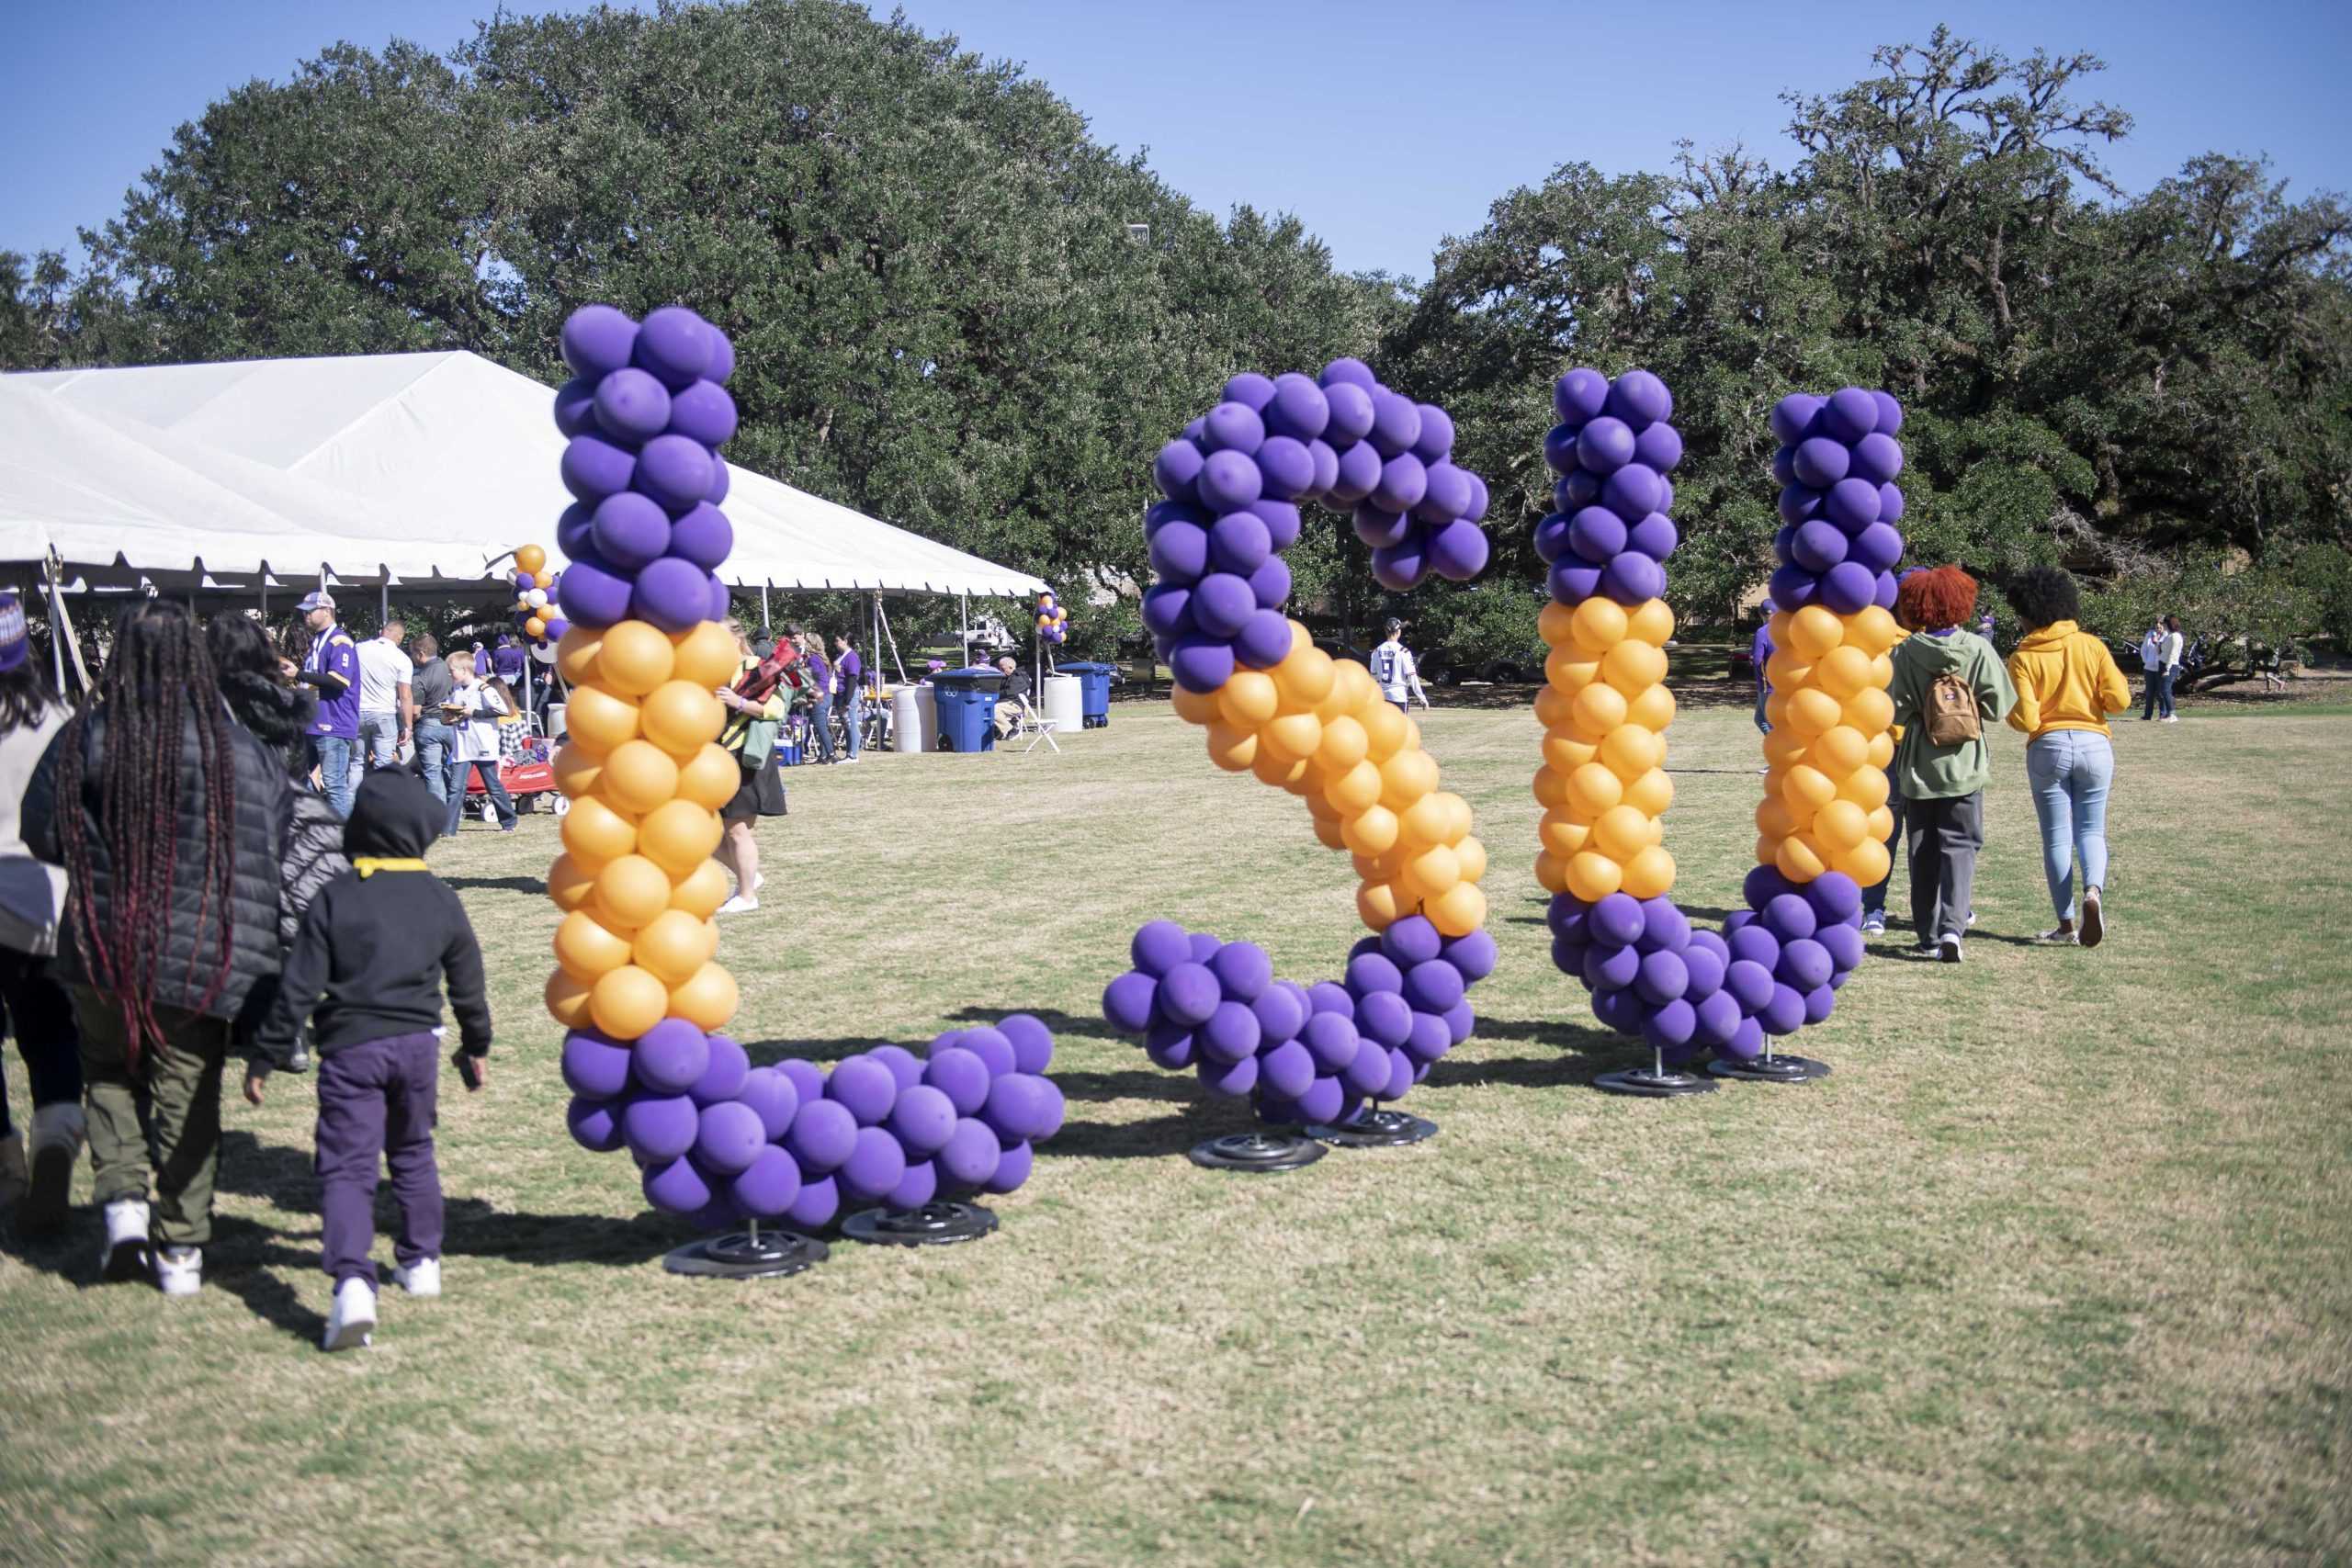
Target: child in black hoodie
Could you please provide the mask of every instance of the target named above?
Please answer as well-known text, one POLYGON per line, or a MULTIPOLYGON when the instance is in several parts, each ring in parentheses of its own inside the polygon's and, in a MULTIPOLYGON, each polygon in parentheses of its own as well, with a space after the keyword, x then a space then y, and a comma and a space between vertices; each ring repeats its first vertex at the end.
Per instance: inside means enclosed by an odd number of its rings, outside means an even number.
POLYGON ((259 1029, 244 1093, 260 1105, 263 1082, 273 1066, 300 1071, 311 1066, 300 1030, 310 1021, 320 1063, 315 1162, 322 1186, 323 1263, 335 1290, 323 1343, 329 1351, 368 1344, 376 1320, 373 1208, 380 1158, 388 1160, 401 1220, 394 1277, 413 1297, 438 1295, 444 1209, 433 1146, 444 976, 462 1042, 455 1058, 470 1089, 479 1089, 492 1032, 478 942, 458 897, 430 874, 421 857, 447 812, 413 777, 388 769, 368 773, 358 790, 344 838, 352 868, 323 886, 306 910, 275 999, 259 1029))

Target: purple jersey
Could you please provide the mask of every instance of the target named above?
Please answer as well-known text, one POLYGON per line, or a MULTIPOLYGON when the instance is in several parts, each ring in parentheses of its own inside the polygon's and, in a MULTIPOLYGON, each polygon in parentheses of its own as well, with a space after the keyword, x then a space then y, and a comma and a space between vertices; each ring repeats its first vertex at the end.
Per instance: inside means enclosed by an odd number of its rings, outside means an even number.
POLYGON ((308 732, 314 736, 356 739, 359 695, 357 650, 349 635, 338 625, 333 625, 316 637, 305 663, 305 669, 333 678, 320 683, 317 714, 308 732))

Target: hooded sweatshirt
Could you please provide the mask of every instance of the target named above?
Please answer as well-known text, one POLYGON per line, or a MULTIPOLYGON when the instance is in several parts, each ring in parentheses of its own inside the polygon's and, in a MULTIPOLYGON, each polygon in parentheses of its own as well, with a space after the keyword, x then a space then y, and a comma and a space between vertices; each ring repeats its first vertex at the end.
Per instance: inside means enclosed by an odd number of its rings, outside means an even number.
POLYGON ((1991 644, 1970 630, 1916 633, 1896 646, 1891 656, 1894 673, 1887 692, 1894 705, 1894 722, 1905 729, 1894 758, 1897 791, 1908 801, 1961 798, 1982 791, 1991 777, 1989 730, 2017 704, 2017 693, 1991 644), (1978 739, 1942 747, 1930 742, 1923 718, 1924 702, 1938 678, 1948 672, 1957 674, 1974 693, 1983 732, 1978 739))
POLYGON ((492 1026, 478 942, 457 895, 425 870, 420 858, 447 818, 447 810, 415 778, 388 768, 367 774, 358 789, 344 840, 354 868, 332 879, 311 900, 285 967, 280 990, 255 1036, 256 1054, 279 1066, 300 1070, 309 1066, 300 1041, 301 1025, 309 1019, 321 1055, 374 1040, 435 1030, 442 1022, 442 988, 445 978, 466 1054, 484 1056, 492 1042, 492 1026))
POLYGON ((2127 711, 2132 700, 2131 689, 2105 643, 2080 631, 2075 620, 2061 620, 2027 634, 2011 655, 2007 667, 2018 694, 2017 706, 2008 714, 2007 724, 2034 739, 2058 730, 2078 730, 2112 735, 2104 714, 2127 711))

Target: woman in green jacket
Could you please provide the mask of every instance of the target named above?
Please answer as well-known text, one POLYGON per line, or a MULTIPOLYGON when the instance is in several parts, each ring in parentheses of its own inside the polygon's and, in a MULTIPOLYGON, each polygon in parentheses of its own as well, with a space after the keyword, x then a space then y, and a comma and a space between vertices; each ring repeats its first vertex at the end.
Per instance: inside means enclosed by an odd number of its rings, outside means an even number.
POLYGON ((1974 614, 1979 584, 1958 566, 1949 565, 1909 575, 1898 592, 1895 618, 1916 633, 1892 650, 1894 672, 1889 693, 1902 733, 1894 767, 1906 807, 1905 840, 1917 951, 1958 964, 1969 917, 1976 858, 1984 844, 1983 791, 1990 777, 1989 729, 2007 714, 2018 699, 2001 659, 1984 638, 1962 627, 1974 614))

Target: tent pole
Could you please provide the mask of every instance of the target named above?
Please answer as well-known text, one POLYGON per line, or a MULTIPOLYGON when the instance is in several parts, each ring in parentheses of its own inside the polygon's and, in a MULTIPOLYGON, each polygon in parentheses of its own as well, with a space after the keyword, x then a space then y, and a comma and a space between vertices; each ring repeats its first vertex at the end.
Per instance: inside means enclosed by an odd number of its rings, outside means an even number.
POLYGON ((970 630, 968 614, 968 594, 959 594, 960 615, 963 656, 968 665, 970 659, 970 630))
POLYGON ((769 604, 769 581, 763 581, 761 587, 762 624, 762 633, 766 633, 772 625, 769 604))
POLYGON ((44 571, 49 595, 55 690, 61 701, 65 697, 64 630, 62 598, 53 571, 45 561, 44 571))

